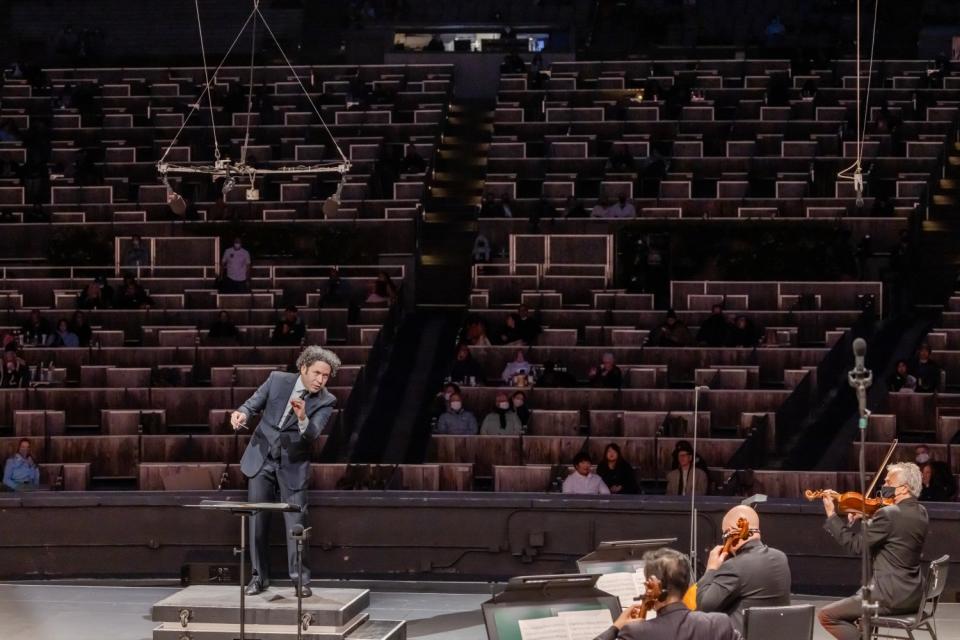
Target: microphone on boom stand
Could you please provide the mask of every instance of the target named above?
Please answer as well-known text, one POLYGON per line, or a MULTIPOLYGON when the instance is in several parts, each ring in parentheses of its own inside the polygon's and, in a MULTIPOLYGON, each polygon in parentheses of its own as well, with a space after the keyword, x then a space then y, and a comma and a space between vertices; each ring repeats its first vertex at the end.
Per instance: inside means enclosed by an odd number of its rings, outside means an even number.
MULTIPOLYGON (((863 338, 858 338, 853 341, 854 367, 848 374, 848 383, 856 392, 858 402, 859 428, 860 437, 859 468, 861 494, 866 498, 867 487, 865 457, 866 430, 870 413, 866 406, 866 396, 867 390, 872 384, 872 371, 865 367, 865 359, 867 344, 863 338)), ((862 622, 861 627, 864 640, 869 640, 871 636, 872 617, 878 614, 878 604, 873 600, 869 584, 870 578, 870 569, 869 550, 864 543, 862 549, 862 586, 862 622)), ((863 533, 870 523, 865 518, 860 520, 863 533)))

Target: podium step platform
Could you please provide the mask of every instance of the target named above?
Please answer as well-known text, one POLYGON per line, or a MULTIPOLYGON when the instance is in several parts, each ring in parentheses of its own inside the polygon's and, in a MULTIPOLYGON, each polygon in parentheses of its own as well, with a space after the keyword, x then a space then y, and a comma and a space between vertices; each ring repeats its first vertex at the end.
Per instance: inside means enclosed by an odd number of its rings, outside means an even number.
MULTIPOLYGON (((239 637, 239 586, 195 585, 186 588, 156 603, 152 608, 152 620, 160 624, 153 631, 153 640, 233 640, 239 637)), ((406 631, 404 621, 371 621, 365 610, 369 604, 369 591, 364 589, 331 589, 314 589, 313 595, 302 602, 303 626, 302 639, 310 640, 404 640, 406 631)), ((296 638, 297 601, 293 587, 270 587, 259 595, 245 597, 245 635, 248 640, 291 640, 296 638)))

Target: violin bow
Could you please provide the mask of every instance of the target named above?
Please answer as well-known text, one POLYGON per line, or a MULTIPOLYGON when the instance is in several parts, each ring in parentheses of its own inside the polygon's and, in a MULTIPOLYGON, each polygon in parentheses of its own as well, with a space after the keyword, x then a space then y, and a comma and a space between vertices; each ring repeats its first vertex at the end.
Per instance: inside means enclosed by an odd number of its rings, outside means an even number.
POLYGON ((876 483, 880 477, 880 473, 887 465, 898 444, 898 439, 894 439, 891 444, 883 460, 866 493, 863 497, 865 499, 873 493, 876 483))

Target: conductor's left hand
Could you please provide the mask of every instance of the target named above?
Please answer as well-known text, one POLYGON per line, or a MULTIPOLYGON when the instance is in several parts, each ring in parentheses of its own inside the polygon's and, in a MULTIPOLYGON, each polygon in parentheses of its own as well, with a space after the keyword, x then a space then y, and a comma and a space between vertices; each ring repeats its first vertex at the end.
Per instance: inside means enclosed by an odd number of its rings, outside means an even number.
POLYGON ((305 408, 305 401, 301 399, 295 399, 290 401, 291 406, 294 413, 300 421, 307 419, 305 408))

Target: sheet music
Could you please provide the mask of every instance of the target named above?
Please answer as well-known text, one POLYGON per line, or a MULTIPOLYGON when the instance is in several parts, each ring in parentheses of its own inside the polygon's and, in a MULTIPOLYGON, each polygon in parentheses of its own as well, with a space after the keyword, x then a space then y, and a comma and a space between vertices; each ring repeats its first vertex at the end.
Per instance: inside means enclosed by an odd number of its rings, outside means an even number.
MULTIPOLYGON (((600 575, 596 583, 597 588, 618 598, 622 607, 626 608, 635 604, 635 598, 639 596, 637 574, 625 572, 617 572, 600 575)), ((641 573, 639 584, 640 588, 643 588, 643 577, 641 573)))
POLYGON ((518 623, 522 640, 571 640, 567 624, 565 620, 558 617, 541 618, 524 620, 519 620, 518 623))
POLYGON ((607 609, 594 609, 579 611, 564 611, 559 613, 558 617, 566 622, 570 640, 592 640, 610 627, 613 621, 611 612, 607 609))

